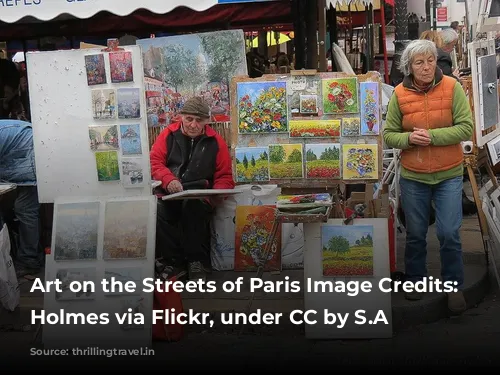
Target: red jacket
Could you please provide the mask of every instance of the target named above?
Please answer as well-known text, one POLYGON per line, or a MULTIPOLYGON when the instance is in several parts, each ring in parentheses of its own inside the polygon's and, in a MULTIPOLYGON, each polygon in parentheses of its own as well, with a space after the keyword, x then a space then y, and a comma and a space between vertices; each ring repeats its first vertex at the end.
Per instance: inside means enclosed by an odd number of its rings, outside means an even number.
POLYGON ((161 181, 163 190, 167 188, 168 184, 174 180, 178 180, 182 182, 182 176, 179 176, 180 170, 179 164, 186 163, 191 174, 198 172, 202 175, 207 176, 213 181, 210 187, 214 189, 232 189, 236 186, 233 177, 232 164, 231 157, 226 143, 223 138, 208 125, 205 128, 205 133, 202 138, 198 143, 204 142, 205 147, 198 148, 195 146, 192 158, 188 160, 181 161, 181 153, 177 142, 181 134, 181 122, 171 123, 165 130, 160 133, 152 147, 150 154, 152 176, 154 180, 161 181), (210 155, 202 154, 208 150, 211 154, 216 153, 213 165, 207 168, 206 166, 210 155), (173 145, 172 150, 167 150, 167 144, 173 145), (192 164, 192 159, 196 161, 192 164), (171 168, 167 167, 168 164, 171 168))

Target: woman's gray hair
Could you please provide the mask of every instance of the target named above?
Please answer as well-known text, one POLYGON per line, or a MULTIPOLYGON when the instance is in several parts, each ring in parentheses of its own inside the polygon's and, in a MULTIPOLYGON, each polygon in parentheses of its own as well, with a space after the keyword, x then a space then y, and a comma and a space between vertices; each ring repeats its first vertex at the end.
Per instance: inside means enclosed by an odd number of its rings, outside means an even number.
POLYGON ((405 75, 403 76, 408 76, 412 73, 411 69, 411 65, 415 56, 423 54, 424 55, 433 55, 436 60, 437 58, 437 49, 434 42, 428 40, 419 39, 410 42, 406 47, 402 54, 399 64, 399 70, 405 75))
POLYGON ((451 28, 447 28, 445 29, 444 29, 439 33, 442 39, 443 43, 444 47, 445 46, 458 40, 459 37, 457 33, 451 28))

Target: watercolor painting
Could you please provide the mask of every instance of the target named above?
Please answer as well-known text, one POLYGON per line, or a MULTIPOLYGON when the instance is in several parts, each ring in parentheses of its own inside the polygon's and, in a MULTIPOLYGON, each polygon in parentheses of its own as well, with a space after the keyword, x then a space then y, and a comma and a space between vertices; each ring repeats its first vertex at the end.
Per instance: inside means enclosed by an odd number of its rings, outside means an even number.
MULTIPOLYGON (((145 301, 144 297, 133 297, 129 298, 124 298, 120 299, 121 307, 120 314, 130 313, 129 308, 132 314, 142 314, 144 317, 147 313, 145 307, 145 301)), ((137 330, 145 330, 145 325, 138 324, 125 322, 125 323, 120 325, 120 329, 124 331, 137 330)))
POLYGON ((134 158, 122 158, 122 180, 125 188, 132 187, 141 187, 145 186, 147 180, 144 178, 143 163, 143 159, 139 157, 134 158))
POLYGON ((104 239, 104 259, 129 259, 146 258, 148 231, 149 213, 149 200, 123 200, 125 201, 107 202, 105 210, 104 239))
POLYGON ((359 136, 360 134, 360 125, 361 121, 359 117, 355 117, 353 118, 346 118, 342 119, 342 136, 359 136))
POLYGON ((321 225, 321 232, 322 261, 323 275, 325 277, 373 276, 373 226, 367 225, 321 225))
POLYGON ((289 123, 290 133, 290 137, 297 138, 324 138, 339 137, 341 129, 341 120, 290 120, 289 123))
POLYGON ((222 30, 211 32, 141 39, 137 41, 143 52, 143 61, 147 102, 147 121, 149 127, 163 126, 175 121, 185 101, 193 96, 202 96, 210 108, 213 122, 230 122, 230 97, 229 88, 232 77, 248 75, 244 34, 242 30, 222 30))
POLYGON ((289 80, 287 87, 288 99, 288 103, 292 117, 299 117, 304 114, 302 111, 302 97, 316 97, 316 112, 313 113, 322 116, 321 101, 317 99, 321 98, 321 90, 320 79, 316 76, 292 76, 289 80))
POLYGON ((97 172, 98 176, 98 181, 116 181, 120 180, 120 176, 118 160, 118 153, 115 151, 104 151, 100 152, 95 153, 97 172))
POLYGON ((259 133, 276 133, 288 131, 287 122, 287 111, 286 82, 263 82, 241 82, 237 83, 237 87, 238 119, 239 123, 238 130, 240 134, 259 133))
POLYGON ((105 271, 104 279, 109 282, 108 287, 109 292, 105 293, 106 296, 121 296, 125 295, 128 296, 139 295, 141 294, 142 276, 142 272, 141 268, 106 268, 105 271), (116 286, 112 292, 110 287, 113 280, 119 282, 123 285, 130 281, 134 282, 136 286, 135 292, 128 292, 123 289, 121 290, 116 286))
MULTIPOLYGON (((275 212, 275 206, 265 205, 260 206, 236 206, 236 213, 235 261, 234 266, 234 271, 256 271, 262 256, 262 252, 266 244, 274 222, 275 212)), ((281 239, 282 237, 280 224, 271 250, 267 258, 267 261, 264 267, 265 272, 281 271, 281 239)))
POLYGON ((360 179, 379 179, 378 172, 378 145, 374 144, 343 144, 342 156, 343 164, 342 169, 343 175, 343 179, 347 180, 360 179))
POLYGON ((97 254, 98 233, 99 215, 99 202, 85 202, 83 203, 56 204, 55 240, 54 245, 54 258, 56 261, 77 260, 97 260, 97 254))
POLYGON ((55 292, 55 297, 56 301, 65 301, 88 300, 94 300, 97 289, 98 281, 96 279, 96 267, 90 268, 61 269, 56 272, 56 279, 61 280, 61 288, 62 292, 55 292), (77 282, 82 286, 80 292, 74 292, 70 290, 70 284, 73 282, 77 282), (93 292, 89 283, 93 283, 95 287, 93 292))
POLYGON ((379 88, 379 82, 361 82, 360 85, 361 118, 361 135, 378 135, 380 131, 380 111, 379 88))
POLYGON ((356 77, 350 77, 350 78, 322 79, 323 101, 323 108, 324 114, 355 113, 359 113, 358 90, 358 86, 357 88, 358 81, 356 77))
POLYGON ((269 145, 269 157, 270 165, 269 163, 270 177, 272 179, 284 179, 303 178, 303 144, 275 144, 273 145, 269 145))
POLYGON ((96 54, 94 55, 85 55, 85 63, 87 79, 88 86, 103 84, 107 84, 107 80, 105 67, 104 54, 96 54))
POLYGON ((142 154, 142 148, 141 137, 140 124, 135 124, 131 125, 120 125, 120 137, 122 153, 124 155, 138 155, 142 154))
POLYGON ((111 83, 133 82, 133 75, 132 52, 115 52, 109 54, 110 65, 111 79, 111 83))
POLYGON ((300 113, 303 114, 317 114, 318 110, 318 99, 317 95, 300 95, 300 113))
POLYGON ((90 147, 92 151, 104 151, 117 150, 119 149, 118 134, 117 125, 112 125, 110 126, 89 126, 89 131, 90 147))
POLYGON ((236 148, 235 153, 237 176, 237 182, 244 182, 269 181, 269 162, 268 147, 242 147, 240 148, 236 148))
POLYGON ((116 97, 116 91, 112 89, 96 89, 92 91, 92 104, 93 118, 97 120, 115 119, 117 114, 116 97))
POLYGON ((120 119, 141 118, 140 101, 140 88, 122 88, 117 90, 118 106, 118 116, 120 119))
POLYGON ((306 178, 340 178, 340 144, 308 144, 305 146, 306 152, 306 178))

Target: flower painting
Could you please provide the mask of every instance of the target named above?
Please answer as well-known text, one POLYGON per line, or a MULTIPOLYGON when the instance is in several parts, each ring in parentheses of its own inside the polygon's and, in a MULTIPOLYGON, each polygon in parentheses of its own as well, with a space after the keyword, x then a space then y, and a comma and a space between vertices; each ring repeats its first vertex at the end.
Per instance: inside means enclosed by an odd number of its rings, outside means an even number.
MULTIPOLYGON (((262 206, 236 206, 236 213, 235 261, 234 266, 234 271, 256 271, 259 265, 263 255, 262 253, 265 247, 274 222, 275 210, 275 206, 264 205, 262 206)), ((265 261, 264 271, 268 272, 277 271, 281 271, 281 227, 280 225, 274 239, 272 247, 265 261)))
POLYGON ((308 144, 305 146, 306 152, 306 178, 318 178, 322 179, 327 178, 340 178, 340 144, 334 144, 330 143, 328 144, 308 144))
POLYGON ((380 114, 379 91, 379 82, 360 82, 361 120, 361 135, 378 135, 380 131, 380 114))
POLYGON ((286 82, 239 82, 237 86, 238 120, 239 121, 238 130, 240 134, 257 133, 270 133, 287 132, 287 110, 286 87, 286 82))
POLYGON ((322 79, 323 101, 323 110, 325 114, 352 113, 359 113, 358 93, 357 84, 358 82, 356 77, 350 77, 350 78, 322 79))
POLYGON ((289 129, 290 137, 305 138, 324 138, 339 137, 341 128, 341 120, 290 120, 289 125, 289 129))
POLYGON ((356 118, 344 118, 342 121, 342 136, 359 136, 360 134, 360 123, 361 121, 359 117, 354 117, 356 118))
POLYGON ((347 180, 360 179, 378 179, 378 144, 344 144, 342 155, 343 165, 342 169, 343 175, 343 179, 347 180))
POLYGON ((241 148, 236 148, 235 153, 237 176, 237 182, 244 182, 267 181, 269 180, 269 164, 268 147, 243 147, 241 148))
POLYGON ((317 97, 316 95, 300 95, 300 113, 303 114, 317 114, 318 110, 317 97))
POLYGON ((270 179, 286 179, 303 178, 303 148, 302 144, 275 144, 273 145, 269 145, 269 163, 270 179))

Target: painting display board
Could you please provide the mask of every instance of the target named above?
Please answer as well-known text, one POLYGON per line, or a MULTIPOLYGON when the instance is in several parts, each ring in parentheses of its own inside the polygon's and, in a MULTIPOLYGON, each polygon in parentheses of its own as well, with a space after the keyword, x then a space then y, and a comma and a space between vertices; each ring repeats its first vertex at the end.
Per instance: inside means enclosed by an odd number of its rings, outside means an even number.
POLYGON ((44 309, 47 314, 55 313, 59 316, 61 308, 66 313, 98 314, 108 313, 109 325, 95 324, 44 324, 43 329, 43 342, 45 347, 84 348, 89 347, 128 348, 151 347, 152 333, 152 323, 153 293, 143 293, 142 279, 154 277, 155 238, 156 220, 156 196, 138 196, 117 198, 56 198, 54 206, 54 216, 51 253, 46 256, 45 281, 62 280, 62 294, 52 290, 44 295, 44 309), (137 284, 136 292, 129 292, 116 290, 112 293, 105 293, 101 285, 103 279, 111 280, 111 276, 123 282, 133 281, 137 284), (119 324, 114 314, 121 314, 128 312, 144 314, 144 326, 131 323, 119 324), (95 285, 94 293, 90 288, 76 293, 68 289, 70 281, 92 281, 95 285))
POLYGON ((375 219, 354 219, 352 225, 343 225, 343 219, 331 219, 326 223, 304 223, 305 238, 304 267, 304 283, 309 279, 313 282, 317 281, 330 282, 341 281, 345 283, 349 281, 369 281, 373 286, 371 293, 360 293, 356 296, 348 296, 347 293, 328 292, 304 292, 304 311, 313 310, 317 311, 318 324, 305 326, 305 334, 307 339, 364 339, 387 338, 392 337, 392 316, 391 293, 382 293, 377 285, 382 278, 390 278, 390 267, 388 247, 388 219, 377 218, 375 219), (338 328, 336 324, 328 325, 322 324, 325 309, 332 313, 349 314, 349 318, 344 328, 338 328), (374 321, 378 311, 382 310, 389 324, 384 323, 355 325, 356 318, 353 313, 358 310, 365 310, 365 319, 374 321))
POLYGON ((91 49, 27 53, 27 63, 37 178, 40 203, 53 203, 56 197, 107 196, 126 196, 151 195, 149 148, 145 109, 144 83, 141 51, 139 46, 128 46, 119 51, 105 52, 101 49, 91 49))

